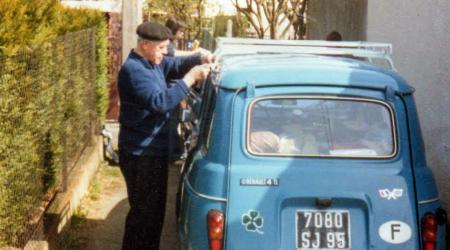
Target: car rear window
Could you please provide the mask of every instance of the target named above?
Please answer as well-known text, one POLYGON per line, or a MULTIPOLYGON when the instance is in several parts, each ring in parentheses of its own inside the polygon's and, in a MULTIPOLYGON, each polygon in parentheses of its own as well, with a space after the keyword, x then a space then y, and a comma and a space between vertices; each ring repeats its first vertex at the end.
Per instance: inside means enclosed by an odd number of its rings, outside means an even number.
POLYGON ((388 104, 377 100, 339 97, 279 97, 277 98, 264 98, 256 100, 251 104, 248 116, 246 143, 248 151, 252 154, 261 155, 290 156, 345 157, 368 158, 385 158, 392 157, 396 152, 396 145, 394 119, 393 111, 388 104))

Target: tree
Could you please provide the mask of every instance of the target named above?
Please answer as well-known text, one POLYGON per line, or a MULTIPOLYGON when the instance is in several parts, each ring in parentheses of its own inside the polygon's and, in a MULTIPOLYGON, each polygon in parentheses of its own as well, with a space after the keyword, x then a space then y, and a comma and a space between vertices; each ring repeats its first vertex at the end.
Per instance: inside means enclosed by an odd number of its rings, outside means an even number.
POLYGON ((233 4, 238 12, 242 13, 248 20, 253 28, 254 28, 259 38, 264 38, 267 29, 269 30, 270 38, 275 40, 277 37, 277 30, 285 25, 284 30, 280 34, 284 36, 288 32, 291 27, 294 28, 295 34, 294 39, 301 39, 304 37, 305 29, 305 15, 308 0, 245 0, 245 4, 240 4, 238 0, 233 0, 233 4))
POLYGON ((214 37, 226 36, 227 26, 227 24, 228 20, 232 20, 233 25, 232 27, 233 37, 243 37, 245 36, 245 32, 246 30, 249 25, 247 20, 242 14, 238 13, 235 15, 226 15, 219 13, 214 19, 214 37))
MULTIPOLYGON (((309 0, 289 0, 292 7, 293 8, 286 8, 284 13, 287 18, 288 18, 294 29, 294 39, 298 40, 299 39, 305 39, 306 31, 306 22, 305 24, 306 16, 306 11, 309 0)), ((288 29, 283 32, 284 35, 288 30, 288 29)))
POLYGON ((166 19, 170 16, 172 16, 184 22, 188 25, 188 29, 195 37, 199 37, 201 33, 203 25, 204 15, 204 7, 206 0, 146 0, 147 5, 146 7, 147 13, 144 13, 147 19, 149 19, 163 23, 165 23, 166 19))

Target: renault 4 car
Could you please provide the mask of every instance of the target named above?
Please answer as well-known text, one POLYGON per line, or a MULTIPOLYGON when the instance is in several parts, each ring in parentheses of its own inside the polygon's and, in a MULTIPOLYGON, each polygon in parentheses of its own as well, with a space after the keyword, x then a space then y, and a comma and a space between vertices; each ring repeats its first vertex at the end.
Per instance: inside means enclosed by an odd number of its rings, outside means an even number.
POLYGON ((237 250, 314 249, 362 249, 445 250, 446 211, 441 206, 433 175, 425 160, 424 149, 412 88, 393 69, 390 44, 350 42, 286 41, 231 39, 219 39, 216 54, 221 57, 219 67, 214 70, 198 93, 194 94, 196 102, 183 120, 190 124, 189 151, 182 170, 178 198, 178 229, 182 249, 208 250, 231 249, 237 250))

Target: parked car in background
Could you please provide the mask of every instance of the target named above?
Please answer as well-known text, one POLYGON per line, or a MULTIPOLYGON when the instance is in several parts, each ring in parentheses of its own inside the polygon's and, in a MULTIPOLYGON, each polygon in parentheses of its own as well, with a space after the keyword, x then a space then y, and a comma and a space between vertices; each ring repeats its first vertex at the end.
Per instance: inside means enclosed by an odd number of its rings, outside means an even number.
POLYGON ((440 203, 433 175, 425 160, 423 141, 413 95, 414 90, 393 69, 390 45, 375 43, 307 41, 276 41, 220 38, 216 52, 221 58, 219 66, 209 77, 196 97, 191 111, 185 111, 184 121, 190 129, 188 156, 182 169, 178 199, 178 226, 182 249, 206 250, 233 249, 241 250, 308 249, 404 249, 445 250, 446 213, 440 203))

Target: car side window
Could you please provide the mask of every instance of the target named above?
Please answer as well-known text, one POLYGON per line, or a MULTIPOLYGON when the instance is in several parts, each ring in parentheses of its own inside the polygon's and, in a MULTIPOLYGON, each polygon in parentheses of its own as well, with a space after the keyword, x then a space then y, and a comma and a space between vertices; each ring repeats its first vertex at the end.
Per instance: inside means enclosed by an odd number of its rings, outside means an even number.
POLYGON ((200 145, 204 145, 207 143, 207 139, 209 132, 210 126, 212 121, 212 117, 215 103, 216 87, 212 83, 211 77, 208 77, 199 93, 197 97, 198 100, 196 104, 197 106, 192 108, 193 111, 197 120, 194 125, 191 129, 191 135, 189 139, 190 144, 188 149, 192 149, 200 145))
POLYGON ((208 140, 212 126, 212 122, 214 113, 216 97, 217 93, 217 86, 215 86, 209 77, 206 83, 204 96, 202 106, 202 111, 200 119, 201 119, 200 125, 199 142, 200 143, 205 146, 206 151, 207 150, 208 144, 208 140))

